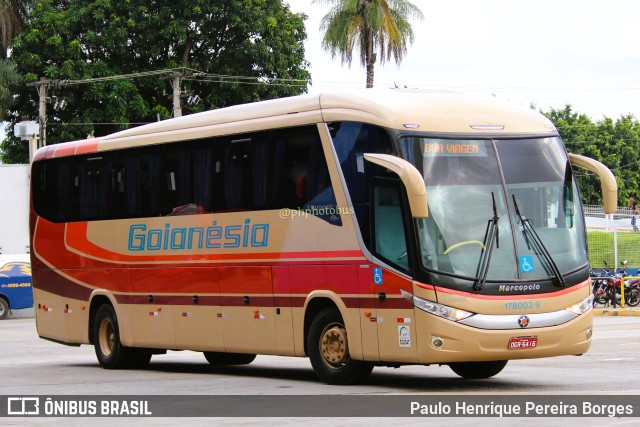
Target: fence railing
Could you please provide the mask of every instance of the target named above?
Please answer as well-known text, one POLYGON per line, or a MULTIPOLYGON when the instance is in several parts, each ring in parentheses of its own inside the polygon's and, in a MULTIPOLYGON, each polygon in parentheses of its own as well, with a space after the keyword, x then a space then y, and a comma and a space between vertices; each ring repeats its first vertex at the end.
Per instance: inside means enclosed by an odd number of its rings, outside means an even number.
MULTIPOLYGON (((629 272, 636 271, 640 266, 640 232, 635 232, 639 229, 634 227, 632 210, 626 207, 619 207, 614 214, 604 215, 603 206, 585 205, 584 209, 588 235, 589 251, 589 258, 592 268, 601 269, 607 267, 612 270, 620 269, 625 261, 629 272)), ((636 218, 640 225, 640 218, 636 218)))

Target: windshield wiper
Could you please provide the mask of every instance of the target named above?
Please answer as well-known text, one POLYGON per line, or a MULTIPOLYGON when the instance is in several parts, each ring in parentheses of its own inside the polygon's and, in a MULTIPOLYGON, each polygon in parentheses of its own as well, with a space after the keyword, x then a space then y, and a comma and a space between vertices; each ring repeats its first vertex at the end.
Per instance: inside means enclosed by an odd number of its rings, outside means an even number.
POLYGON ((490 262, 494 244, 495 241, 496 247, 499 248, 499 233, 498 222, 499 218, 497 212, 495 197, 494 193, 492 191, 493 218, 488 221, 488 222, 483 241, 483 252, 476 275, 477 279, 474 283, 473 290, 481 290, 484 286, 488 274, 490 262))
POLYGON ((536 248, 536 252, 542 255, 549 265, 551 270, 558 282, 557 286, 562 287, 566 286, 566 282, 563 277, 558 267, 542 241, 535 230, 530 220, 523 216, 520 211, 515 194, 512 195, 516 213, 522 224, 526 242, 529 249, 531 249, 530 240, 531 240, 536 248))

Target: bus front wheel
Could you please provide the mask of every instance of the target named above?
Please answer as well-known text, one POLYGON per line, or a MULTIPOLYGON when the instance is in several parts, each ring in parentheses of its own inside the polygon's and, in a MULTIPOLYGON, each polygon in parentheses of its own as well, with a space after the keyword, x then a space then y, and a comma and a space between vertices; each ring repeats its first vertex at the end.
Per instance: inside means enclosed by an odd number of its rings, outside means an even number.
POLYGON ((309 329, 308 342, 308 353, 313 368, 318 377, 329 384, 340 385, 352 384, 363 380, 372 372, 373 365, 367 362, 354 360, 350 357, 347 334, 342 317, 336 308, 330 307, 321 310, 313 320, 309 329))
POLYGON ((93 326, 93 339, 96 356, 101 366, 106 369, 144 368, 148 365, 152 355, 149 350, 126 347, 122 345, 119 335, 119 329, 117 317, 114 308, 109 304, 104 304, 97 310, 93 326))
POLYGON ((492 377, 498 374, 506 365, 508 361, 505 360, 501 361, 471 362, 458 362, 449 364, 450 368, 458 375, 466 379, 484 379, 492 377))

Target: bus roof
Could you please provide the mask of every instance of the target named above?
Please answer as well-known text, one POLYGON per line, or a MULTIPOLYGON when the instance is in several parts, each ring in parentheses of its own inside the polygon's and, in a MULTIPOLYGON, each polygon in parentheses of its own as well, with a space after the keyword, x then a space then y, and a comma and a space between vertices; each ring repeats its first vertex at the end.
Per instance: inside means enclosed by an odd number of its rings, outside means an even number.
MULTIPOLYGON (((479 97, 460 93, 401 89, 364 89, 353 91, 309 94, 239 105, 183 116, 125 130, 99 138, 61 145, 55 154, 48 152, 47 157, 136 146, 241 133, 324 122, 339 121, 358 121, 398 130, 409 130, 440 134, 509 135, 533 134, 540 135, 557 133, 552 123, 545 117, 529 108, 503 102, 491 97, 479 97), (82 149, 86 144, 94 148, 82 149)), ((36 158, 43 157, 41 152, 36 158)))

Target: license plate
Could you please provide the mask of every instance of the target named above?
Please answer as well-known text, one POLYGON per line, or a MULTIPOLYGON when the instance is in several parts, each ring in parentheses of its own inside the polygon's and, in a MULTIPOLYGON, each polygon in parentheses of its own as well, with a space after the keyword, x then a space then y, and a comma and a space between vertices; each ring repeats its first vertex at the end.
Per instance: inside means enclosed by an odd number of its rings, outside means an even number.
POLYGON ((527 349, 531 349, 536 348, 538 340, 538 336, 529 336, 527 337, 514 337, 510 338, 509 343, 509 350, 527 349))

